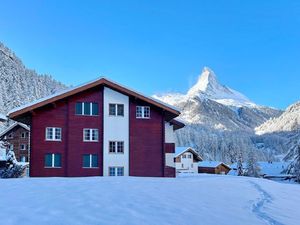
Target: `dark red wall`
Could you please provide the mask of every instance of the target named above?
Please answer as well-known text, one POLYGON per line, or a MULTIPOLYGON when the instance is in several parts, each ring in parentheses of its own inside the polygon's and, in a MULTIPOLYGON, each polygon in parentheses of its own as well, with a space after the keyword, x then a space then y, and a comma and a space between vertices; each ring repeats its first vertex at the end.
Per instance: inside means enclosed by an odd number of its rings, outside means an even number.
POLYGON ((156 108, 151 106, 151 119, 136 119, 136 106, 138 105, 145 106, 148 104, 130 99, 130 138, 130 157, 129 174, 132 176, 144 176, 159 177, 164 176, 164 169, 163 138, 163 134, 164 124, 163 115, 162 111, 156 108))
MULTIPOLYGON (((103 176, 103 87, 97 87, 55 103, 34 111, 31 117, 31 148, 30 175, 34 177, 55 176, 103 176), (97 102, 99 106, 99 116, 85 116, 75 115, 75 106, 76 102, 86 102, 97 102), (46 153, 62 153, 62 168, 44 168, 44 158, 46 153), (62 127, 62 142, 57 142, 45 141, 45 127, 62 127), (83 154, 98 154, 99 163, 99 168, 87 169, 82 167, 82 158, 83 154), (83 142, 83 128, 99 128, 99 142, 90 142, 92 143, 83 142)), ((164 115, 161 109, 151 106, 151 119, 136 119, 136 105, 146 106, 146 103, 130 98, 130 108, 129 128, 130 135, 129 146, 130 150, 129 175, 134 176, 149 176, 153 177, 172 176, 176 173, 172 168, 166 168, 164 162, 164 154, 165 150, 164 139, 164 115)), ((174 145, 167 145, 167 151, 174 151, 174 145)))
POLYGON ((90 90, 75 96, 71 97, 65 101, 58 102, 54 105, 50 105, 34 112, 32 116, 32 131, 31 146, 30 175, 33 176, 91 176, 102 175, 102 159, 103 155, 102 150, 102 135, 103 131, 102 120, 102 108, 103 94, 102 87, 98 87, 97 89, 90 90), (75 105, 77 101, 98 102, 99 110, 99 116, 87 116, 75 115, 75 105), (62 153, 62 168, 44 168, 44 158, 46 153, 62 153), (62 127, 62 142, 52 141, 45 141, 45 131, 46 127, 62 127), (92 143, 83 142, 83 128, 99 128, 99 142, 90 142, 92 143), (98 160, 99 168, 82 168, 82 158, 83 154, 98 154, 98 160))

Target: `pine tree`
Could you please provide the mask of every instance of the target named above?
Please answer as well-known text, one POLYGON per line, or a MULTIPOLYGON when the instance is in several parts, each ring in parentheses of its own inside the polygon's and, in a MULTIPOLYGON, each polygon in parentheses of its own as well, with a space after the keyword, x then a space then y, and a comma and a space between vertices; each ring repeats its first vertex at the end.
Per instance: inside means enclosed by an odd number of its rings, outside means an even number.
POLYGON ((259 177, 259 173, 260 169, 256 160, 255 154, 253 150, 250 150, 248 154, 247 164, 246 173, 245 175, 247 176, 254 177, 259 177))
POLYGON ((19 165, 16 159, 15 154, 12 150, 8 150, 8 152, 6 156, 7 164, 6 168, 2 171, 0 173, 0 177, 3 178, 20 178, 24 174, 26 167, 27 166, 19 165))
POLYGON ((244 175, 243 168, 243 161, 242 154, 240 151, 238 155, 237 168, 237 174, 238 176, 242 176, 244 175))

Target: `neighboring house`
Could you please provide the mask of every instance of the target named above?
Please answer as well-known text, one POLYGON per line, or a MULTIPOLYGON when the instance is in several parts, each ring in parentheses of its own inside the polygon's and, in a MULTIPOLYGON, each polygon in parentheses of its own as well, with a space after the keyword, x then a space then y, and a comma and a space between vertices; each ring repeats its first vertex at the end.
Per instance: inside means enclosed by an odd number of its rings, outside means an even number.
POLYGON ((174 159, 176 167, 176 172, 181 173, 198 173, 198 163, 203 160, 200 156, 193 148, 189 147, 176 147, 175 155, 174 159))
POLYGON ((25 123, 31 126, 30 176, 35 177, 62 176, 70 177, 87 176, 143 176, 154 177, 175 176, 175 163, 170 164, 170 153, 175 153, 174 130, 185 126, 174 119, 180 115, 180 111, 173 107, 104 78, 100 78, 94 81, 59 93, 15 109, 8 114, 11 119, 25 123))
POLYGON ((0 133, 0 140, 8 142, 9 146, 10 149, 14 151, 17 161, 22 162, 28 162, 29 160, 29 153, 30 149, 29 148, 30 144, 29 139, 29 133, 30 129, 28 126, 24 124, 19 122, 15 122, 0 133))
POLYGON ((228 172, 232 169, 229 166, 222 162, 214 161, 201 161, 203 162, 199 162, 198 167, 198 172, 200 173, 217 174, 228 174, 228 172))

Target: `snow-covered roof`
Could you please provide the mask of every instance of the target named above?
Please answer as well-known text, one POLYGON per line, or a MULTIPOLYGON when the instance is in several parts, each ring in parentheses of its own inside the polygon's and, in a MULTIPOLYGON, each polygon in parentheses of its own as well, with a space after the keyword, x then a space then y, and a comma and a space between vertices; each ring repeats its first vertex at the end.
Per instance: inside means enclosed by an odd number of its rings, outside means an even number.
POLYGON ((78 86, 66 89, 67 90, 60 91, 54 94, 37 100, 32 102, 13 109, 12 110, 8 112, 8 116, 11 116, 11 114, 14 114, 20 111, 26 111, 26 109, 29 109, 35 106, 36 106, 36 108, 43 106, 43 102, 45 105, 52 101, 56 101, 75 94, 80 92, 86 89, 92 88, 96 86, 101 84, 105 84, 109 86, 112 86, 117 89, 121 89, 124 91, 126 91, 132 95, 134 95, 137 97, 142 97, 147 101, 151 103, 166 109, 174 112, 175 111, 179 116, 180 112, 179 109, 166 103, 152 97, 148 96, 147 96, 127 87, 116 82, 110 80, 104 77, 101 77, 97 79, 83 84, 82 84, 78 86))
MULTIPOLYGON (((269 175, 274 176, 279 175, 289 166, 290 162, 281 161, 277 162, 270 162, 260 161, 259 160, 258 165, 260 169, 260 174, 265 175, 269 175)), ((231 168, 236 170, 237 168, 237 164, 235 163, 231 165, 231 168)), ((243 163, 243 168, 246 169, 247 167, 247 163, 243 163)))
POLYGON ((203 159, 201 157, 193 148, 189 147, 176 147, 175 150, 175 158, 179 156, 188 151, 192 152, 201 162, 203 159))
POLYGON ((28 126, 20 122, 16 122, 14 123, 8 127, 3 131, 0 133, 0 137, 4 135, 8 132, 14 128, 19 125, 20 126, 29 131, 30 129, 28 126))
POLYGON ((0 113, 0 121, 3 120, 1 121, 6 121, 7 119, 8 118, 4 115, 0 113))
POLYGON ((214 168, 220 165, 221 164, 229 168, 231 167, 222 162, 218 161, 202 161, 198 163, 198 166, 201 167, 209 167, 214 168))

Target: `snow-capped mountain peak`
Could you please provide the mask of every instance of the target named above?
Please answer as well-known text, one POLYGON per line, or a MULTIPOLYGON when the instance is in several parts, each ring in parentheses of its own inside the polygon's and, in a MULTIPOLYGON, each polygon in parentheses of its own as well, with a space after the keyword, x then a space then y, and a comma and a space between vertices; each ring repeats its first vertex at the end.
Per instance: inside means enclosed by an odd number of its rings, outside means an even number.
POLYGON ((216 90, 225 88, 221 85, 220 85, 214 72, 209 68, 205 66, 201 74, 198 79, 197 83, 188 91, 188 95, 193 95, 198 94, 201 92, 209 94, 214 94, 216 90))
POLYGON ((197 83, 188 91, 187 96, 191 98, 196 96, 202 98, 208 98, 217 102, 221 104, 230 106, 239 107, 245 106, 250 107, 256 107, 257 105, 251 101, 244 95, 219 83, 217 77, 213 71, 209 67, 204 67, 202 72, 198 79, 197 83))

